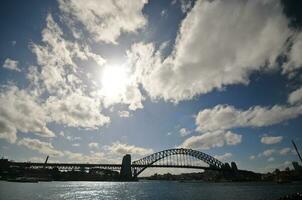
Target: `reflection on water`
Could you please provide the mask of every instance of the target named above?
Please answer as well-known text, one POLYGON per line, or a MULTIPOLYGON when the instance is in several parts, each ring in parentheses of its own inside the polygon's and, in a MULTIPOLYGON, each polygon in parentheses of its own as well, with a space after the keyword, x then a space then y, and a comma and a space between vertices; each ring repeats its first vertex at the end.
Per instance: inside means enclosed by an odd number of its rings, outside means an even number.
POLYGON ((0 182, 0 199, 6 200, 15 199, 13 200, 24 199, 30 200, 47 199, 76 199, 80 200, 105 199, 132 199, 188 199, 215 200, 222 199, 243 200, 241 199, 252 200, 261 199, 272 200, 284 195, 297 192, 302 191, 302 183, 287 184, 261 183, 220 183, 188 182, 182 183, 178 182, 158 181, 152 181, 148 182, 52 182, 28 183, 0 182))

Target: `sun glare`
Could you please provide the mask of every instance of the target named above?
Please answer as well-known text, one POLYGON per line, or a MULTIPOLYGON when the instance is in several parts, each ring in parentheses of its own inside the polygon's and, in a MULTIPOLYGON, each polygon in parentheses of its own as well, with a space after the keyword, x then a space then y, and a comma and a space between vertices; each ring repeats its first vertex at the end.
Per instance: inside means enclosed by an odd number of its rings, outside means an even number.
POLYGON ((128 78, 125 66, 117 66, 109 65, 107 66, 106 66, 102 74, 101 82, 102 84, 102 89, 103 93, 106 97, 113 98, 117 97, 125 92, 127 84, 129 80, 129 78, 128 78))

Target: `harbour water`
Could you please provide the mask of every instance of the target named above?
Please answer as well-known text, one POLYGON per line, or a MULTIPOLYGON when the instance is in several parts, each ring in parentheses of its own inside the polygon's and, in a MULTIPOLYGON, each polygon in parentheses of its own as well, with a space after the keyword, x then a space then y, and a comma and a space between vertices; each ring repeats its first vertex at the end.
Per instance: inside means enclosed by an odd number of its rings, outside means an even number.
POLYGON ((302 183, 279 184, 271 183, 217 183, 195 182, 151 181, 129 182, 50 182, 28 183, 22 183, 8 182, 0 181, 0 200, 19 200, 24 199, 31 200, 50 199, 48 200, 59 199, 68 199, 87 200, 108 199, 123 200, 144 199, 148 200, 154 199, 161 200, 177 199, 204 200, 244 200, 275 200, 284 195, 302 191, 302 183))

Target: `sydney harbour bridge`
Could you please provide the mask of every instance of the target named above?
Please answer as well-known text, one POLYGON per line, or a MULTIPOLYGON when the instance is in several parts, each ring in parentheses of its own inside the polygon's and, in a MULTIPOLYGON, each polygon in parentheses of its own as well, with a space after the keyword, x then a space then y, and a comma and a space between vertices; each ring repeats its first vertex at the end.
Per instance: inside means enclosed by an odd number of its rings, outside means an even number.
POLYGON ((14 167, 29 168, 37 169, 41 168, 52 169, 56 168, 60 170, 78 170, 101 169, 105 169, 115 171, 119 171, 121 179, 128 180, 134 179, 138 177, 145 169, 150 168, 178 168, 195 169, 208 170, 223 171, 238 170, 236 165, 233 161, 230 166, 230 164, 222 162, 212 156, 197 150, 181 148, 177 148, 173 149, 169 149, 154 153, 138 160, 131 162, 131 155, 128 154, 123 157, 121 164, 107 164, 75 163, 48 163, 48 156, 44 163, 28 162, 10 162, 10 167, 14 167))

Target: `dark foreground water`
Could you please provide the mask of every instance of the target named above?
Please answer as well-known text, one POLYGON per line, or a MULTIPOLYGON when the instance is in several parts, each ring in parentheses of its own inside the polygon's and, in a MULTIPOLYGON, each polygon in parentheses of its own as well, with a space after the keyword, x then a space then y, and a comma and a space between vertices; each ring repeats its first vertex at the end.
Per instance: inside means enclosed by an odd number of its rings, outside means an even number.
POLYGON ((135 199, 160 199, 167 200, 171 199, 192 200, 198 199, 205 200, 258 200, 262 199, 273 200, 290 193, 301 192, 302 190, 302 183, 281 184, 267 183, 220 183, 190 182, 184 182, 152 181, 146 182, 140 181, 142 182, 55 182, 25 183, 0 182, 0 200, 18 200, 22 199, 29 200, 52 199, 50 200, 61 199, 81 199, 85 200, 100 199, 114 199, 118 200, 135 199))

